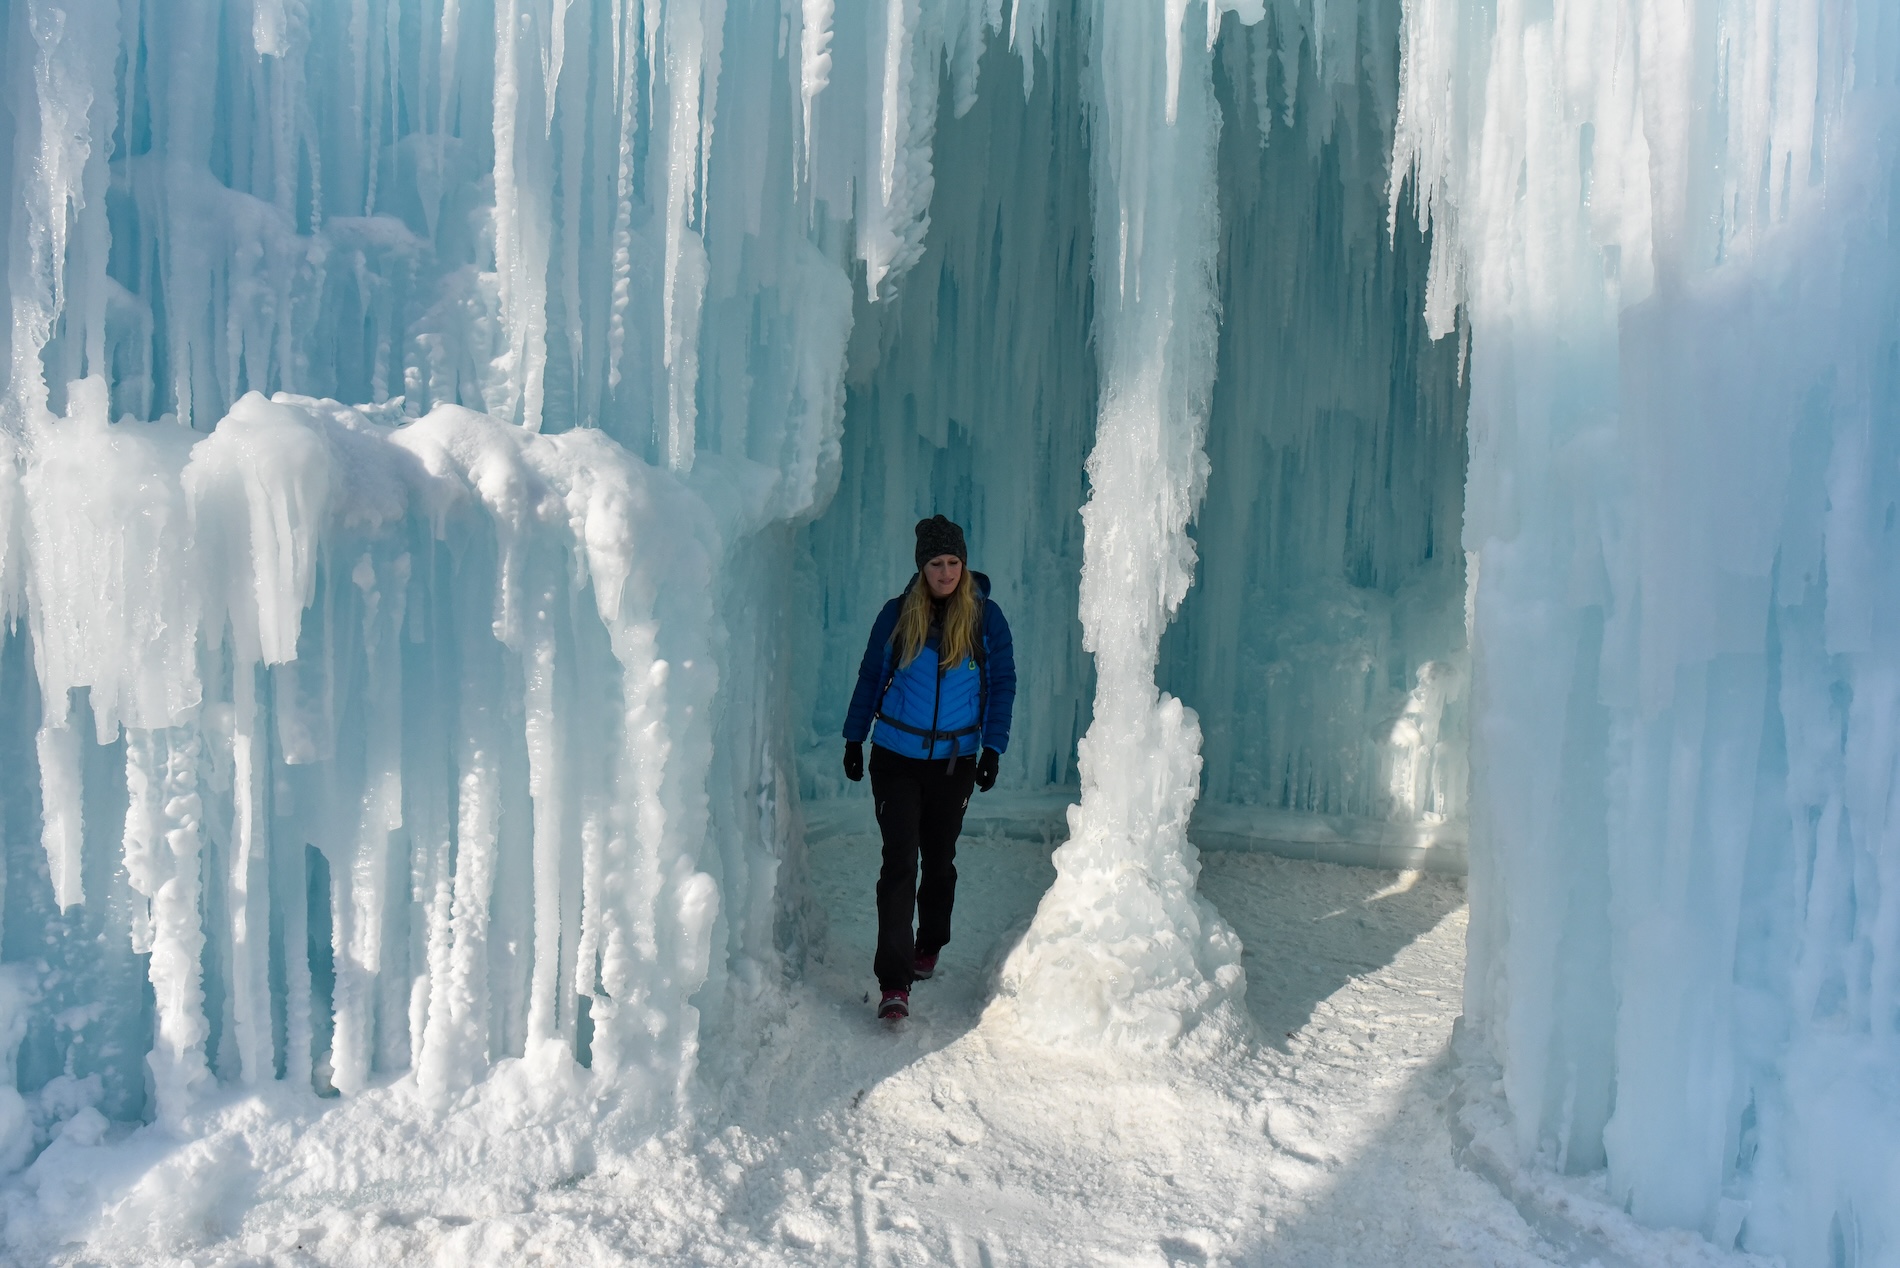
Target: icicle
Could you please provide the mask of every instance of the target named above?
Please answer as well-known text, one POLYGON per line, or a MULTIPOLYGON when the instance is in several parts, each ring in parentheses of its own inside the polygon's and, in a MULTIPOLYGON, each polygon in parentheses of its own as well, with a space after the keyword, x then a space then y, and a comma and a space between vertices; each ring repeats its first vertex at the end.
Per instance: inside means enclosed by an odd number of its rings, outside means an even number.
POLYGON ((27 36, 13 57, 27 63, 8 76, 19 94, 12 111, 23 127, 14 144, 14 188, 19 211, 9 244, 13 330, 9 384, 19 423, 38 422, 48 396, 40 358, 64 316, 75 351, 63 360, 61 378, 104 373, 105 280, 108 248, 105 220, 106 158, 118 112, 113 88, 118 26, 117 5, 100 0, 77 4, 33 0, 19 18, 27 36), (79 266, 76 277, 68 277, 69 241, 79 266), (69 291, 79 300, 77 312, 66 314, 69 291), (77 239, 68 237, 76 223, 77 239))
POLYGON ((921 256, 934 184, 931 156, 937 99, 936 78, 944 47, 941 13, 924 14, 918 0, 884 0, 878 50, 876 127, 869 137, 870 149, 866 159, 874 178, 864 181, 857 209, 860 254, 866 265, 867 298, 877 299, 921 256))
POLYGON ((488 908, 493 888, 499 802, 499 773, 493 747, 498 739, 488 706, 477 701, 484 686, 477 681, 468 682, 462 719, 464 740, 457 760, 461 773, 457 833, 458 848, 449 904, 447 943, 440 975, 435 974, 418 1073, 419 1086, 430 1099, 446 1098, 473 1082, 487 1062, 489 1051, 487 964, 488 908))
POLYGON ((831 49, 836 0, 802 0, 800 32, 800 97, 802 109, 800 137, 799 171, 801 180, 809 180, 812 149, 812 116, 815 99, 829 86, 832 66, 831 49))
POLYGON ((18 441, 10 434, 0 431, 0 626, 11 628, 22 608, 22 592, 25 586, 26 554, 22 533, 23 504, 18 441))
POLYGON ((307 848, 301 839, 274 836, 270 848, 271 904, 278 915, 284 980, 285 1041, 282 1054, 283 1080, 294 1088, 314 1088, 314 1039, 312 1021, 313 996, 309 952, 309 894, 307 848))
POLYGON ((230 935, 232 1026, 241 1078, 249 1084, 269 1079, 274 1070, 269 1002, 269 933, 266 848, 269 824, 264 811, 264 776, 268 761, 268 746, 260 732, 255 663, 239 659, 234 666, 233 807, 232 845, 226 901, 231 920, 230 935))
POLYGON ((286 12, 286 0, 252 0, 252 41, 255 52, 261 57, 284 58, 288 52, 288 16, 286 12))
POLYGON ((665 188, 662 364, 666 369, 667 426, 665 452, 668 465, 676 471, 691 471, 696 443, 699 332, 708 277, 704 240, 692 223, 701 220, 704 149, 710 142, 719 73, 720 29, 724 16, 724 0, 681 0, 668 6, 664 25, 666 117, 663 182, 665 188))
POLYGON ((402 734, 400 641, 409 557, 402 556, 388 567, 386 581, 367 554, 358 560, 350 579, 362 604, 362 649, 367 662, 365 727, 359 742, 363 753, 364 784, 347 868, 333 874, 335 916, 333 930, 336 993, 332 1083, 344 1095, 360 1091, 369 1081, 375 1025, 375 989, 384 967, 383 938, 390 887, 390 838, 403 824, 402 734))
POLYGON ((544 102, 551 101, 553 86, 542 76, 543 66, 532 45, 545 30, 546 14, 537 21, 529 0, 504 0, 496 6, 494 111, 495 167, 495 264, 505 342, 492 364, 484 395, 489 410, 534 432, 541 428, 544 393, 549 212, 552 177, 551 150, 544 120, 544 102))
POLYGON ((547 17, 547 39, 542 68, 545 102, 544 134, 551 135, 555 119, 565 55, 567 19, 573 0, 550 0, 551 7, 547 17))
POLYGON ((553 1039, 559 1033, 571 1037, 571 1011, 564 1006, 571 997, 571 973, 563 973, 563 891, 565 772, 555 686, 555 641, 550 616, 558 597, 552 585, 546 585, 535 597, 524 657, 524 713, 529 771, 529 791, 533 801, 533 966, 528 1023, 530 1047, 553 1039))
POLYGON ((594 1011, 592 1018, 597 1028, 604 1014, 601 971, 604 943, 603 936, 604 902, 609 900, 607 862, 610 828, 608 806, 590 798, 583 807, 581 829, 581 897, 576 944, 576 993, 587 998, 594 1011))
POLYGON ((42 839, 56 903, 63 911, 83 902, 83 791, 78 730, 65 722, 49 720, 41 725, 37 739, 41 795, 42 839))
POLYGON ((615 0, 614 45, 616 52, 614 90, 615 113, 618 126, 614 184, 614 211, 611 234, 611 286, 607 382, 610 392, 620 386, 627 338, 627 316, 632 299, 634 186, 636 138, 640 128, 640 95, 638 89, 638 73, 643 44, 635 25, 641 10, 629 0, 615 0))
POLYGON ((458 65, 460 50, 461 0, 443 0, 437 56, 437 92, 435 128, 437 135, 447 135, 451 132, 453 108, 459 82, 458 65))

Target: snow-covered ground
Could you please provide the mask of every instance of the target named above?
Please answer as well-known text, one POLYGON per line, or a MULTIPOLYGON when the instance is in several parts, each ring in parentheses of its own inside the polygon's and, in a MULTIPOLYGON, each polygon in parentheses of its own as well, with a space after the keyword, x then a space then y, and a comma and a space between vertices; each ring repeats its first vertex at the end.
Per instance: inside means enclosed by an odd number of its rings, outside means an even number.
POLYGON ((513 1062, 435 1128, 406 1083, 375 1089, 341 1104, 285 1095, 228 1099, 205 1110, 198 1144, 177 1147, 153 1129, 97 1145, 84 1113, 4 1197, 14 1262, 82 1265, 885 1264, 1366 1264, 1731 1263, 1688 1235, 1643 1232, 1613 1216, 1621 1254, 1589 1256, 1536 1232, 1490 1182, 1458 1162, 1446 1107, 1455 1083, 1449 1045, 1459 1003, 1466 917, 1461 880, 1229 852, 1205 855, 1202 887, 1244 939, 1254 1044, 1209 1064, 1061 1056, 1013 1041, 982 1022, 993 973, 1052 877, 1047 843, 1008 837, 995 820, 961 848, 956 934, 936 978, 917 987, 912 1019, 893 1028, 873 1019, 868 1001, 876 837, 848 831, 813 842, 811 880, 827 926, 781 1014, 729 1068, 702 1069, 698 1118, 657 1140, 623 1145, 615 1108, 588 1110, 569 1076, 513 1062))

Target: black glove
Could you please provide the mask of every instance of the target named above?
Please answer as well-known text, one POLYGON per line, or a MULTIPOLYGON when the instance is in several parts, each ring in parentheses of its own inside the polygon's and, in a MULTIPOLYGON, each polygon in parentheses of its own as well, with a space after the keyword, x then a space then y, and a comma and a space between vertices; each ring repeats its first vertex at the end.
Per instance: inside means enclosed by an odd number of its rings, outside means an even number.
POLYGON ((846 741, 843 759, 844 773, 850 781, 857 782, 862 779, 864 772, 864 760, 861 742, 846 741))
POLYGON ((994 749, 984 748, 978 761, 975 776, 975 784, 979 790, 986 792, 992 789, 997 779, 1000 757, 994 749))

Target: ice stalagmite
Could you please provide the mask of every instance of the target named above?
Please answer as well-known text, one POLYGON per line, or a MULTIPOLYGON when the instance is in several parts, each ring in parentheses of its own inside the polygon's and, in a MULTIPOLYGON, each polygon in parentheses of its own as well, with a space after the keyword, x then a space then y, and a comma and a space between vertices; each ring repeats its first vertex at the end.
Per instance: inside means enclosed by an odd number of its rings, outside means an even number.
POLYGON ((1056 852, 1057 878, 1005 968, 994 1019, 1043 1041, 1159 1050, 1189 1034, 1209 1045, 1237 1033, 1245 984, 1237 937, 1195 889, 1199 854, 1185 836, 1200 777, 1199 728, 1193 711, 1155 687, 1161 633, 1192 582, 1194 551, 1185 529, 1206 486, 1203 442, 1218 331, 1213 272, 1216 242, 1215 147, 1219 116, 1213 100, 1209 11, 1105 3, 1091 13, 1096 326, 1102 381, 1095 447, 1090 456, 1080 615, 1097 674, 1093 724, 1080 743, 1081 803, 1069 810, 1070 840, 1056 852))

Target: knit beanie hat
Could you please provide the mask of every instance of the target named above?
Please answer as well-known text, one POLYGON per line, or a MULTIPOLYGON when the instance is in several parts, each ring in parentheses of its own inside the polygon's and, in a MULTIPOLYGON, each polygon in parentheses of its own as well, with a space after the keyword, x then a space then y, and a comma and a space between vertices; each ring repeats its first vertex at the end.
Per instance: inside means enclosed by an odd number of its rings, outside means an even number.
POLYGON ((920 521, 915 525, 916 543, 915 561, 920 572, 926 562, 941 555, 952 554, 967 565, 967 554, 963 531, 958 525, 940 514, 920 521))

